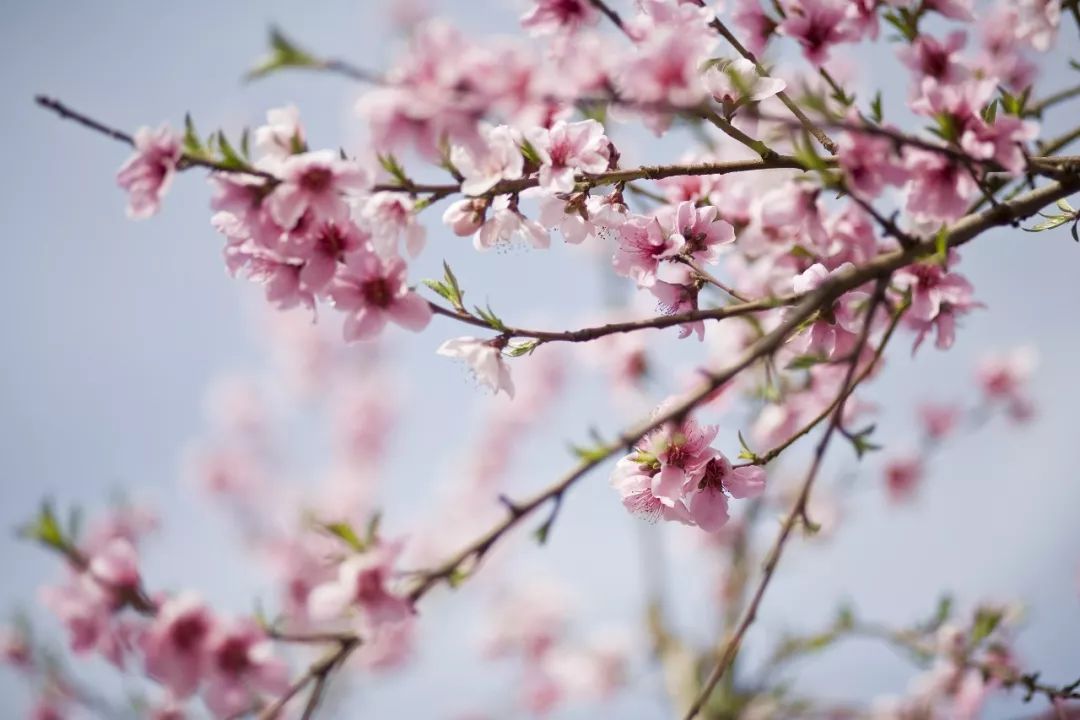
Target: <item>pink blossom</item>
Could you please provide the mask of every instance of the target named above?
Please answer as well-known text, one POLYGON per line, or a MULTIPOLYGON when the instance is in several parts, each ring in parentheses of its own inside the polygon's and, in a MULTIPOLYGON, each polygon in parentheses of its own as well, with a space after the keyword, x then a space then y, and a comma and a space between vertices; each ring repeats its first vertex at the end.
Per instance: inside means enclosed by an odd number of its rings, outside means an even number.
POLYGON ((925 10, 934 11, 948 18, 961 21, 969 21, 973 19, 973 0, 924 0, 922 6, 925 10))
POLYGON ((417 220, 414 201, 404 194, 395 192, 381 192, 373 194, 365 203, 361 215, 372 230, 374 240, 380 255, 387 257, 398 254, 398 238, 402 239, 407 253, 414 258, 419 255, 425 245, 426 233, 424 228, 417 220))
POLYGON ((761 6, 760 0, 735 0, 735 8, 733 12, 733 23, 743 31, 739 36, 744 38, 748 49, 756 55, 761 55, 764 51, 769 40, 777 26, 776 22, 766 15, 761 6))
POLYGON ((139 129, 134 136, 135 154, 125 162, 118 172, 117 183, 130 195, 126 214, 133 219, 145 219, 157 213, 161 199, 170 186, 178 163, 183 153, 180 139, 166 124, 155 130, 144 127, 139 129))
POLYGON ((586 25, 595 23, 598 17, 598 11, 589 0, 533 0, 533 6, 521 19, 521 25, 535 35, 547 34, 559 32, 573 32, 586 25))
POLYGON ((905 324, 917 332, 914 349, 918 348, 930 330, 936 328, 937 336, 935 344, 940 349, 948 349, 955 339, 955 318, 983 305, 974 300, 972 285, 961 275, 948 271, 937 262, 914 263, 902 269, 894 275, 898 288, 910 290, 912 299, 909 311, 905 317, 905 324))
POLYGON ((389 671, 398 669, 407 663, 414 651, 416 623, 415 618, 409 617, 398 621, 383 623, 367 635, 357 652, 357 657, 362 666, 373 671, 389 671))
POLYGON ((789 36, 799 42, 808 61, 820 68, 827 61, 831 46, 852 40, 851 29, 846 22, 848 9, 848 0, 787 0, 785 4, 786 16, 780 23, 777 29, 781 34, 789 36))
POLYGON ((287 229, 293 229, 305 213, 310 211, 319 219, 341 219, 347 215, 348 207, 342 197, 343 193, 357 193, 367 189, 370 183, 369 175, 354 162, 341 159, 332 151, 325 150, 291 155, 281 162, 281 183, 274 188, 268 199, 268 208, 271 216, 278 225, 287 229))
POLYGON ((190 696, 195 692, 207 670, 210 657, 209 642, 214 630, 214 620, 210 612, 199 598, 191 594, 184 594, 162 603, 156 616, 141 638, 141 649, 144 656, 147 674, 165 685, 174 696, 182 699, 190 696))
MULTIPOLYGON (((663 281, 657 280, 648 289, 657 298, 660 309, 665 315, 674 315, 698 310, 698 303, 699 287, 693 283, 685 284, 670 283, 663 281)), ((699 320, 681 325, 679 337, 686 338, 692 333, 697 333, 699 340, 704 340, 704 321, 699 320)))
POLYGON ((963 216, 978 185, 967 168, 955 162, 940 152, 918 149, 907 149, 904 163, 909 179, 905 187, 907 195, 906 209, 918 218, 948 222, 963 216))
POLYGON ((281 244, 281 255, 287 259, 290 266, 296 266, 297 294, 320 294, 328 287, 338 268, 339 264, 348 254, 361 250, 368 244, 369 236, 348 219, 336 219, 328 217, 303 228, 298 232, 289 233, 281 244))
POLYGON ((618 233, 618 244, 612 261, 618 274, 634 279, 642 287, 648 287, 656 282, 656 273, 661 261, 675 256, 682 250, 681 235, 666 236, 657 219, 645 216, 633 216, 620 226, 618 233))
POLYGON ((853 191, 869 199, 876 198, 884 189, 886 185, 900 185, 907 180, 907 173, 896 152, 893 142, 887 138, 873 136, 867 133, 847 132, 840 137, 838 159, 849 188, 853 191))
POLYGON ((696 490, 689 497, 688 508, 690 520, 703 530, 710 533, 717 532, 726 524, 729 518, 727 495, 738 499, 758 497, 764 490, 765 482, 765 472, 759 467, 751 465, 733 468, 730 462, 722 453, 716 452, 715 456, 706 464, 696 490))
POLYGON ((680 247, 680 252, 699 262, 716 263, 719 259, 722 247, 734 243, 736 234, 731 224, 719 218, 717 209, 712 206, 697 207, 692 202, 680 202, 673 214, 665 214, 658 217, 665 231, 669 232, 668 243, 680 247))
POLYGON ((445 211, 442 217, 442 222, 450 227, 454 234, 461 237, 472 235, 478 231, 484 224, 484 216, 488 205, 486 201, 473 198, 466 198, 450 204, 445 211))
POLYGON ((272 109, 267 112, 267 123, 256 128, 254 134, 255 148, 263 154, 277 159, 281 159, 306 150, 305 132, 300 122, 300 111, 294 104, 285 107, 272 109))
POLYGON ((915 455, 890 459, 885 467, 884 471, 886 486, 890 499, 894 502, 904 501, 911 497, 923 476, 923 468, 921 460, 915 455))
POLYGON ((289 685, 288 669, 284 662, 274 656, 272 644, 264 632, 254 621, 242 619, 216 625, 208 642, 209 658, 203 698, 210 711, 218 718, 227 718, 249 710, 256 704, 254 698, 260 694, 281 695, 289 685))
POLYGON ((976 377, 984 395, 988 400, 1004 403, 1009 415, 1018 421, 1024 421, 1030 418, 1034 412, 1033 404, 1027 390, 1028 381, 1037 364, 1037 353, 1032 347, 1022 346, 1004 353, 989 355, 981 360, 976 371, 976 377))
POLYGON ((759 75, 753 62, 741 57, 735 60, 725 61, 711 65, 702 78, 709 93, 716 99, 726 105, 734 107, 746 100, 760 102, 785 90, 786 82, 781 79, 759 75))
POLYGON ((138 588, 140 580, 136 550, 130 541, 120 536, 109 541, 89 558, 88 573, 105 587, 113 597, 116 603, 123 602, 124 598, 138 588))
POLYGON ((547 229, 539 223, 524 216, 507 196, 499 195, 492 203, 490 216, 483 224, 474 238, 474 247, 480 251, 508 245, 515 236, 522 236, 533 248, 544 249, 550 247, 550 235, 547 229))
POLYGON ((399 551, 399 545, 380 544, 346 560, 339 565, 337 578, 314 588, 308 598, 308 611, 313 620, 329 620, 339 618, 351 610, 358 610, 363 628, 376 628, 386 622, 398 622, 411 616, 412 606, 408 600, 391 592, 388 587, 393 571, 393 564, 399 551))
POLYGON ((954 432, 961 415, 961 409, 953 405, 933 403, 922 403, 918 408, 918 414, 926 436, 933 441, 941 441, 954 432))
POLYGON ((472 151, 460 146, 454 146, 451 151, 451 161, 464 178, 460 190, 467 195, 474 196, 481 195, 489 191, 501 181, 521 178, 524 167, 524 159, 519 148, 520 134, 515 130, 505 125, 493 126, 483 125, 480 131, 482 139, 482 151, 472 151))
POLYGON ((14 626, 0 625, 0 660, 14 667, 22 669, 30 669, 34 662, 32 649, 25 631, 21 628, 14 626))
POLYGON ((561 120, 555 122, 550 129, 537 128, 526 135, 540 159, 539 186, 551 192, 567 193, 573 191, 575 173, 599 173, 608 169, 609 155, 609 142, 605 135, 603 126, 597 121, 591 119, 569 124, 561 120))
POLYGON ((1016 29, 1017 37, 1027 41, 1036 51, 1043 52, 1049 50, 1057 34, 1061 19, 1062 3, 1058 0, 1019 0, 1018 4, 1020 8, 1022 21, 1016 29))
POLYGON ((977 117, 964 131, 960 140, 961 147, 975 159, 995 160, 1007 171, 1015 175, 1021 174, 1026 168, 1025 145, 1038 137, 1039 127, 1037 123, 1009 115, 999 114, 992 123, 986 123, 977 117))
POLYGON ((131 646, 131 627, 115 621, 112 616, 116 605, 115 596, 100 583, 87 576, 79 576, 69 579, 63 586, 45 586, 40 591, 41 602, 54 613, 67 629, 72 652, 81 655, 95 650, 116 666, 122 666, 127 652, 131 646))
POLYGON ((562 586, 539 580, 534 580, 499 594, 488 617, 482 641, 486 653, 494 657, 506 656, 512 653, 520 653, 530 664, 541 660, 556 646, 565 634, 571 602, 562 586))
POLYGON ((446 341, 435 351, 440 355, 463 359, 471 369, 477 379, 497 394, 501 389, 510 397, 514 397, 514 387, 510 372, 503 357, 499 340, 482 340, 472 337, 461 337, 446 341))
MULTIPOLYGON (((660 471, 652 477, 652 493, 666 505, 672 506, 681 501, 684 493, 712 458, 714 452, 709 446, 719 430, 716 426, 700 426, 690 417, 679 423, 668 423, 644 436, 637 445, 637 457, 654 462, 660 471)), ((661 413, 674 404, 675 400, 671 399, 658 406, 657 413, 661 413)))
POLYGON ((959 51, 966 45, 967 39, 966 33, 958 30, 949 34, 943 43, 928 35, 920 35, 911 44, 901 47, 898 54, 902 62, 916 74, 915 79, 919 81, 926 76, 943 84, 953 84, 968 78, 969 72, 965 65, 958 59, 959 51))
POLYGON ((623 505, 630 513, 641 516, 652 522, 659 519, 680 521, 689 524, 689 516, 683 503, 672 503, 656 495, 653 489, 654 483, 660 472, 659 463, 646 455, 639 453, 624 457, 617 462, 610 480, 612 487, 620 494, 623 505))
POLYGON ((894 280, 898 289, 911 291, 911 303, 908 312, 917 319, 929 321, 937 317, 943 310, 948 311, 951 306, 969 307, 973 304, 971 298, 974 289, 964 276, 949 271, 938 262, 919 262, 902 268, 895 273, 894 280))
POLYGON ((370 251, 360 250, 346 257, 345 266, 332 283, 329 294, 336 308, 346 313, 344 336, 347 342, 372 338, 382 330, 388 319, 409 330, 418 331, 427 326, 432 314, 429 304, 405 284, 406 265, 399 257, 384 261, 370 251))
POLYGON ((667 26, 650 33, 646 40, 638 45, 637 52, 624 62, 619 79, 620 87, 626 96, 641 103, 665 103, 679 107, 692 107, 707 97, 701 78, 699 68, 714 43, 713 39, 699 32, 681 32, 677 25, 667 26))

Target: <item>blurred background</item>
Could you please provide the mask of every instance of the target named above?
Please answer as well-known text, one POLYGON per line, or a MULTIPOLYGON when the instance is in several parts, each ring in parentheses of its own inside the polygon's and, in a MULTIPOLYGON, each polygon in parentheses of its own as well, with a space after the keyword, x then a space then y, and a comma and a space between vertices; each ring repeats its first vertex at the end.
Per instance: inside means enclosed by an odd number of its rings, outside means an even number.
MULTIPOLYGON (((218 608, 243 614, 272 593, 268 579, 237 547, 236 530, 181 478, 184 451, 205 428, 203 393, 223 373, 257 373, 267 365, 266 315, 259 289, 225 276, 219 238, 208 224, 208 188, 194 172, 178 177, 157 218, 128 222, 114 176, 128 149, 49 115, 31 102, 44 92, 120 128, 181 123, 189 111, 205 130, 259 124, 268 108, 297 103, 313 146, 356 148, 363 131, 352 107, 360 89, 330 75, 288 74, 245 85, 240 77, 265 51, 267 27, 276 23, 309 48, 375 68, 388 66, 399 41, 381 3, 334 1, 60 3, 6 3, 0 33, 0 71, 7 105, 0 122, 7 172, 0 208, 10 273, 0 288, 5 358, 0 373, 0 611, 26 611, 61 644, 55 622, 38 610, 37 587, 60 576, 57 560, 14 536, 46 496, 95 511, 120 492, 160 509, 164 526, 145 554, 151 587, 196 587, 218 608)), ((844 521, 827 541, 797 542, 786 557, 747 644, 751 659, 785 631, 810 631, 829 623, 839 603, 850 602, 867 618, 907 625, 931 613, 939 593, 952 592, 961 606, 983 599, 1024 602, 1028 617, 1017 644, 1022 658, 1049 682, 1065 684, 1080 676, 1080 491, 1075 416, 1080 403, 1080 336, 1070 313, 1080 306, 1080 248, 1065 231, 1030 234, 1011 229, 994 233, 965 250, 963 269, 988 309, 966 317, 954 349, 946 354, 925 346, 913 361, 906 338, 891 347, 885 373, 864 395, 880 407, 878 438, 891 450, 915 449, 918 429, 913 409, 919 400, 974 400, 974 364, 985 351, 1033 343, 1042 358, 1032 386, 1038 416, 1022 428, 995 417, 983 428, 950 441, 933 459, 915 503, 898 509, 885 500, 878 453, 857 467, 848 447, 834 446, 829 476, 854 474, 840 503, 844 521)), ((660 576, 679 627, 704 646, 713 641, 713 601, 698 547, 680 530, 643 524, 624 513, 602 470, 582 482, 569 497, 547 547, 518 542, 516 560, 500 572, 522 579, 559 578, 577 598, 576 624, 612 626, 643 637, 643 589, 660 576), (641 562, 642 535, 663 538, 665 563, 641 562)), ((390 528, 405 529, 417 507, 429 506, 440 480, 452 474, 489 400, 456 364, 435 356, 435 347, 461 330, 437 318, 425 334, 387 333, 407 413, 394 437, 380 492, 390 528)), ((480 659, 475 640, 483 609, 467 588, 424 601, 419 657, 406 673, 364 680, 351 701, 364 716, 448 717, 478 708, 503 717, 516 688, 512 670, 480 659)), ((410 278, 437 277, 445 257, 475 300, 489 299, 505 319, 556 328, 602 309, 607 293, 596 265, 556 240, 551 251, 478 255, 468 242, 443 231, 431 215, 427 250, 410 268, 410 278)), ((595 426, 609 431, 638 419, 615 405, 588 371, 570 373, 569 387, 515 462, 514 494, 546 485, 573 462, 565 447, 595 426)), ((862 699, 904 691, 914 671, 906 660, 879 644, 853 640, 791 670, 795 687, 824 697, 862 699)), ((524 5, 496 0, 432 4, 472 33, 513 32, 524 5)), ((643 658, 631 686, 603 709, 613 717, 667 717, 660 680, 643 658)), ((658 144, 638 132, 615 131, 626 164, 675 158, 689 147, 678 133, 658 144)), ((858 82, 905 92, 896 59, 852 56, 858 82)), ((1063 61, 1079 48, 1068 26, 1039 81, 1050 92, 1075 81, 1063 61)), ((23 715, 31 698, 13 673, 3 672, 0 689, 12 718, 23 715)), ((666 338, 663 348, 670 368, 689 368, 701 349, 666 338)), ((1016 695, 991 707, 990 718, 1033 714, 1016 695)), ((1045 125, 1049 136, 1076 122, 1075 103, 1045 125)), ((719 433, 725 452, 736 453, 735 426, 719 433)), ((91 661, 77 666, 86 678, 109 677, 91 661)), ((560 710, 565 717, 595 716, 596 708, 560 710)), ((565 362, 580 366, 580 355, 566 352, 565 362)))

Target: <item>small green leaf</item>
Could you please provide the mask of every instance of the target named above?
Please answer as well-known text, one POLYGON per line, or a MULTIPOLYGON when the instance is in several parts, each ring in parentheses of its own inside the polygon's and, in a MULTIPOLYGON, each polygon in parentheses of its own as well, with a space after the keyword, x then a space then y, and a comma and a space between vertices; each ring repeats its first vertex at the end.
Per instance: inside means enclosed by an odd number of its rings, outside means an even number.
POLYGON ((470 576, 468 572, 459 568, 455 568, 447 574, 446 579, 450 587, 456 589, 470 576))
POLYGON ((976 646, 983 640, 987 638, 998 626, 1003 618, 1003 614, 1000 609, 983 606, 977 609, 974 623, 970 636, 970 641, 972 646, 976 646))
POLYGON ((571 444, 570 448, 574 455, 586 462, 596 462, 604 460, 609 454, 609 449, 600 445, 591 447, 579 446, 571 444))
POLYGON ((1071 207, 1069 203, 1067 198, 1063 198, 1058 200, 1056 204, 1058 208, 1062 210, 1065 213, 1073 214, 1073 215, 1077 214, 1077 210, 1071 207))
POLYGON ((272 27, 270 33, 270 40, 271 52, 266 58, 247 73, 246 79, 251 80, 261 78, 280 70, 290 68, 306 68, 321 67, 322 63, 315 57, 298 46, 285 36, 279 28, 272 27))
POLYGON ((757 454, 750 449, 740 430, 736 432, 740 446, 740 451, 738 455, 738 459, 743 459, 755 462, 759 459, 757 454))
POLYGON ((494 313, 489 306, 485 309, 478 306, 474 306, 475 313, 481 318, 493 329, 500 332, 508 332, 508 328, 502 320, 494 313))
POLYGON ((412 184, 399 162, 393 154, 385 154, 379 153, 377 157, 383 168, 403 186, 412 184))
POLYGON ((183 139, 183 147, 186 154, 198 157, 202 157, 206 155, 206 151, 196 129, 190 113, 185 114, 185 133, 183 139))
POLYGON ((531 354, 539 344, 538 340, 534 339, 507 346, 503 352, 511 357, 520 357, 524 355, 531 354))
POLYGON ((519 147, 523 156, 528 163, 538 166, 543 164, 538 152, 528 139, 523 139, 519 147))
POLYGON ((935 260, 941 264, 945 264, 948 258, 948 248, 949 234, 947 226, 942 225, 939 229, 935 237, 935 260))
POLYGON ((340 539, 357 552, 363 552, 368 548, 366 544, 355 531, 349 523, 342 521, 337 522, 321 524, 322 528, 329 533, 340 539))
POLYGON ((1055 215, 1044 221, 1029 228, 1022 228, 1028 232, 1041 232, 1055 228, 1075 219, 1072 215, 1055 215))
POLYGON ((230 168, 237 169, 246 169, 248 165, 245 160, 241 157, 229 142, 223 131, 219 131, 217 135, 218 145, 222 158, 222 164, 230 168))
POLYGON ((880 90, 878 91, 870 104, 871 118, 875 124, 881 124, 883 120, 882 98, 880 90))
POLYGON ((793 359, 787 364, 786 369, 791 370, 798 370, 807 369, 829 361, 828 356, 816 355, 802 355, 793 359))

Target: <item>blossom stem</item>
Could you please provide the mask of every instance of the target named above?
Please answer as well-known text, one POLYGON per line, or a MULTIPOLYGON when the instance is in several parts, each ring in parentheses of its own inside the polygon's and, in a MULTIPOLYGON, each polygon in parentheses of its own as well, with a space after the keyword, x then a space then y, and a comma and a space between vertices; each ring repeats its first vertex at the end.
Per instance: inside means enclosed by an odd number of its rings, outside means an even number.
MULTIPOLYGON (((662 315, 638 321, 620 322, 565 331, 544 331, 513 327, 507 327, 499 332, 510 337, 530 338, 544 342, 586 342, 612 334, 632 332, 644 329, 669 327, 685 323, 703 320, 717 320, 759 312, 794 303, 802 296, 786 295, 738 303, 717 308, 692 311, 671 315, 662 315)), ((494 330, 489 323, 481 318, 432 303, 428 303, 434 313, 474 326, 494 330)))

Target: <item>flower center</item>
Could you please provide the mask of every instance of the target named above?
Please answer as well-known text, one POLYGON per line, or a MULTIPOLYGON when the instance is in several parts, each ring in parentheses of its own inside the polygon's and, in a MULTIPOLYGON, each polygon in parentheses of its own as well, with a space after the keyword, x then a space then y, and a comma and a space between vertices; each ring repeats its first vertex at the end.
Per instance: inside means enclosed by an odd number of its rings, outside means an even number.
POLYGON ((323 167, 313 167, 306 170, 300 178, 299 183, 304 190, 313 193, 321 193, 326 191, 330 186, 334 175, 330 169, 323 167))
POLYGON ((370 305, 377 307, 384 308, 388 306, 392 298, 392 294, 388 284, 385 278, 377 278, 364 282, 361 286, 361 292, 366 302, 370 305))
POLYGON ((248 655, 249 645, 245 638, 229 638, 217 653, 217 665, 223 672, 233 675, 240 675, 252 666, 248 655))
POLYGON ((180 619, 172 625, 170 632, 170 638, 174 646, 183 651, 189 651, 195 648, 207 634, 208 628, 206 620, 199 614, 191 614, 180 619))

